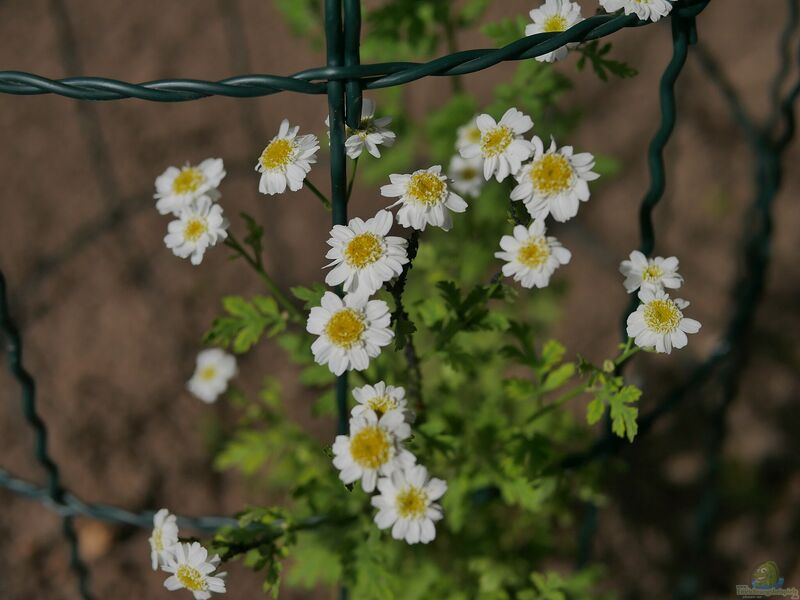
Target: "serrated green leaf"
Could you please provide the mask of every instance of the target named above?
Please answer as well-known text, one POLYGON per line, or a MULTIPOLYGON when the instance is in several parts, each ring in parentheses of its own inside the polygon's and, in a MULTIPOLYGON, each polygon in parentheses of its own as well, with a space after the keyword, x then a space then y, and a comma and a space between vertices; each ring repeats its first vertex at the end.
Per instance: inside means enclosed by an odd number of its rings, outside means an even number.
POLYGON ((627 437, 630 442, 633 441, 638 431, 637 416, 638 418, 638 408, 629 405, 638 401, 641 395, 641 390, 631 385, 627 385, 609 397, 610 412, 613 432, 620 437, 627 437))

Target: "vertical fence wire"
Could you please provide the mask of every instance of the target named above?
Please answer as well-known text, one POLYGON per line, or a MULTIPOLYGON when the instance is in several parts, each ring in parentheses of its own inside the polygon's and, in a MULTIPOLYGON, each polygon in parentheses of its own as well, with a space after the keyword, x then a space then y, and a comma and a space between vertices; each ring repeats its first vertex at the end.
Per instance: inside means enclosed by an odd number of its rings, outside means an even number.
MULTIPOLYGON (((330 131, 330 167, 332 218, 332 225, 347 225, 347 191, 346 156, 344 148, 345 134, 345 124, 344 81, 329 81, 327 93, 330 131)), ((342 16, 342 0, 325 0, 325 25, 327 66, 332 67, 341 67, 344 63, 344 42, 342 16)), ((346 434, 348 429, 347 408, 348 376, 346 371, 338 376, 336 384, 337 430, 338 434, 346 434)), ((341 294, 341 286, 336 290, 341 294)))
MULTIPOLYGON (((660 126, 648 145, 647 157, 650 179, 650 184, 640 204, 639 213, 640 251, 649 257, 655 247, 655 229, 653 217, 654 210, 663 197, 666 187, 666 171, 664 157, 664 152, 674 130, 676 122, 676 109, 675 90, 676 84, 686 62, 689 44, 696 43, 697 37, 694 17, 684 17, 676 13, 671 17, 672 35, 672 56, 663 73, 659 83, 660 126)), ((591 560, 593 543, 599 520, 598 506, 591 501, 584 504, 584 514, 581 525, 578 530, 576 564, 579 568, 585 566, 591 560)), ((624 309, 621 319, 621 340, 627 340, 627 316, 638 307, 638 297, 634 294, 624 309)), ((610 413, 606 419, 599 444, 610 445, 615 438, 611 428, 610 413)), ((619 366, 617 373, 621 372, 625 364, 619 366)))
MULTIPOLYGON (((63 503, 64 491, 61 483, 59 469, 49 453, 47 428, 37 410, 35 381, 24 365, 22 339, 12 318, 8 302, 6 280, 4 275, 0 270, 0 327, 5 335, 7 359, 10 370, 19 383, 21 390, 21 402, 23 414, 34 434, 34 454, 36 459, 46 472, 48 499, 57 505, 63 503)), ((66 515, 62 517, 62 532, 68 544, 70 552, 70 566, 77 578, 81 597, 85 600, 91 600, 88 571, 80 556, 78 540, 72 516, 66 515)))

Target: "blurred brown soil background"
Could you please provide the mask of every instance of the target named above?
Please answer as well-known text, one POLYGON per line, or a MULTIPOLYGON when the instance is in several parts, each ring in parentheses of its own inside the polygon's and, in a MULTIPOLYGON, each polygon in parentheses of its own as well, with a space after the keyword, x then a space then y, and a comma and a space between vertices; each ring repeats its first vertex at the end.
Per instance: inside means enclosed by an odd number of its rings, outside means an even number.
MULTIPOLYGON (((228 264, 226 249, 211 250, 199 269, 171 255, 162 241, 168 219, 153 210, 153 179, 168 165, 223 156, 228 174, 222 185, 224 210, 241 233, 238 211, 245 209, 266 225, 266 263, 276 279, 286 286, 320 280, 329 219, 308 191, 269 198, 257 194, 256 158, 285 115, 305 131, 324 132, 324 98, 283 94, 250 101, 218 98, 170 105, 133 100, 88 104, 54 96, 0 97, 0 264, 8 279, 13 310, 25 339, 27 366, 37 379, 40 405, 66 485, 82 499, 140 510, 168 506, 184 515, 231 514, 245 505, 265 501, 259 490, 211 467, 211 449, 219 426, 231 419, 225 403, 207 407, 183 390, 202 336, 225 294, 259 292, 259 282, 239 263, 228 264)), ((622 598, 671 598, 691 572, 700 577, 703 598, 731 598, 758 562, 776 560, 788 585, 800 585, 800 481, 798 441, 800 287, 797 141, 787 153, 784 187, 775 205, 776 228, 767 288, 749 343, 751 356, 726 419, 718 515, 702 555, 695 556, 695 520, 702 498, 711 410, 720 401, 718 388, 703 389, 610 464, 607 505, 601 510, 594 556, 607 564, 609 579, 622 598)), ((174 77, 216 79, 246 72, 286 74, 324 63, 323 54, 294 39, 271 2, 264 0, 205 0, 133 3, 116 0, 9 0, 0 3, 0 65, 53 77, 96 75, 135 81, 174 77)), ((574 56, 560 66, 577 81, 564 103, 584 109, 585 117, 569 144, 619 159, 622 173, 600 186, 576 219, 556 232, 573 254, 573 263, 559 273, 570 287, 557 332, 571 352, 602 359, 616 343, 620 314, 627 301, 616 266, 638 242, 637 207, 648 181, 644 150, 658 123, 657 80, 672 51, 668 25, 621 31, 614 35, 615 55, 640 69, 638 78, 604 84, 590 73, 574 74, 574 56)), ((658 254, 679 256, 686 282, 681 292, 704 327, 685 351, 666 357, 646 357, 630 374, 645 387, 643 412, 716 343, 731 307, 730 289, 741 263, 741 224, 753 194, 752 157, 719 94, 691 56, 678 86, 679 124, 666 154, 669 183, 656 215, 658 254)), ((0 489, 0 598, 60 600, 77 597, 57 516, 35 503, 0 489)), ((751 111, 762 116, 768 109, 768 87, 777 64, 777 38, 785 19, 785 3, 775 0, 715 0, 698 20, 701 41, 716 55, 751 111)), ((150 572, 147 532, 80 519, 76 525, 98 599, 167 598, 161 574, 150 572)), ((310 417, 310 402, 278 349, 266 342, 240 360, 241 386, 252 391, 266 372, 280 377, 290 413, 322 436, 332 435, 333 423, 310 417)), ((30 480, 44 480, 32 457, 32 437, 19 411, 19 387, 0 369, 0 466, 30 480)), ((408 85, 409 110, 420 114, 438 105, 450 84, 443 78, 408 85)), ((235 564, 229 568, 231 599, 259 597, 260 578, 235 564)), ((510 76, 512 64, 466 77, 465 87, 487 102, 493 85, 510 76)), ((375 188, 357 189, 350 213, 365 216, 385 205, 375 188)), ((539 2, 508 0, 494 4, 485 20, 526 13, 539 2)), ((489 42, 477 31, 461 36, 460 47, 485 47, 489 42)), ((286 598, 333 597, 330 590, 285 593, 286 598)), ((325 156, 311 175, 319 186, 327 177, 325 156)), ((583 0, 584 15, 594 11, 595 2, 583 0)))

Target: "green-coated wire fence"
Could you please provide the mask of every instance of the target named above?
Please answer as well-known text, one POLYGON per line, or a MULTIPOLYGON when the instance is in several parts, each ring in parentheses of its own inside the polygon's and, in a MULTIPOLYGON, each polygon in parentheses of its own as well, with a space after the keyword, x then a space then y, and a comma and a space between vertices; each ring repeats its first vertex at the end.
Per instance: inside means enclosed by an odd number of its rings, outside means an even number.
MULTIPOLYGON (((780 65, 770 88, 771 112, 761 124, 746 111, 734 89, 710 54, 697 41, 696 18, 711 0, 677 0, 671 13, 673 53, 660 81, 661 122, 648 148, 650 185, 639 207, 640 251, 651 255, 655 246, 653 212, 665 191, 666 181, 663 152, 676 123, 675 87, 691 47, 709 80, 717 86, 754 155, 755 194, 742 233, 743 266, 733 289, 734 306, 724 334, 713 351, 639 420, 639 437, 647 434, 662 416, 669 413, 693 390, 717 378, 723 392, 721 402, 715 408, 709 445, 706 493, 695 518, 696 553, 702 557, 705 534, 712 525, 716 513, 715 482, 724 430, 724 415, 735 393, 742 364, 747 360, 745 340, 763 290, 770 254, 773 203, 781 184, 784 154, 795 134, 794 104, 800 95, 800 80, 784 93, 792 63, 791 42, 799 23, 798 0, 787 0, 787 22, 778 44, 780 65)), ((499 49, 477 49, 458 52, 424 63, 401 62, 360 65, 361 0, 324 0, 327 65, 287 76, 265 75, 242 75, 218 81, 171 79, 137 84, 99 77, 72 77, 56 80, 25 72, 0 71, 0 92, 18 95, 56 94, 80 100, 107 101, 131 98, 159 102, 183 102, 214 96, 244 98, 265 96, 285 91, 327 95, 330 123, 331 151, 330 158, 333 225, 347 223, 347 184, 344 139, 345 125, 357 128, 360 116, 362 91, 401 85, 430 76, 458 76, 482 70, 502 62, 530 59, 569 44, 602 38, 624 28, 651 25, 632 16, 596 15, 560 33, 545 33, 526 37, 499 49)), ((88 569, 81 559, 73 519, 78 516, 146 528, 152 527, 152 512, 135 513, 111 505, 86 503, 66 489, 48 447, 48 429, 37 411, 35 379, 24 365, 22 339, 10 312, 7 282, 0 270, 0 329, 5 339, 9 369, 19 384, 22 411, 35 436, 34 454, 47 475, 44 487, 18 478, 0 468, 0 486, 34 500, 59 514, 81 597, 91 598, 88 569)), ((564 457, 558 468, 574 469, 618 451, 624 443, 607 430, 587 450, 564 457)), ((580 531, 579 565, 587 562, 597 517, 597 507, 589 505, 580 531)), ((222 517, 177 518, 181 527, 210 532, 236 521, 222 517)), ((339 433, 347 432, 347 374, 338 377, 336 388, 339 433)), ((689 571, 680 583, 679 597, 696 598, 698 573, 689 571)), ((114 225, 125 217, 125 210, 116 206, 92 228, 114 225)), ((498 490, 488 489, 476 493, 477 503, 495 498, 498 490)), ((51 0, 53 10, 66 20, 68 15, 62 0, 51 0)), ((324 514, 300 525, 311 528, 326 520, 324 514)), ((405 276, 396 285, 401 294, 405 276)), ((65 61, 78 69, 78 61, 65 61)), ((65 249, 74 252, 75 241, 65 249)))

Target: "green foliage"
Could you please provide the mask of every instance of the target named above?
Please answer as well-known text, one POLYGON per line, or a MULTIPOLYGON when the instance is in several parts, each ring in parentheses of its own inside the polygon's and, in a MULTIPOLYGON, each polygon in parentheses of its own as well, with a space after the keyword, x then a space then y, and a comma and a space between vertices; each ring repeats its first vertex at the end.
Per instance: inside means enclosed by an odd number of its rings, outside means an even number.
POLYGON ((499 21, 487 23, 481 27, 481 32, 492 40, 493 44, 498 47, 505 46, 523 37, 527 22, 523 16, 517 15, 516 17, 503 19, 499 21))
POLYGON ((612 48, 610 43, 602 43, 598 40, 594 40, 580 45, 577 50, 582 54, 576 65, 579 71, 583 69, 587 61, 590 63, 593 70, 602 81, 608 81, 609 74, 621 78, 629 78, 637 76, 638 70, 623 62, 608 58, 606 57, 612 48))
POLYGON ((612 431, 620 437, 627 437, 629 441, 633 441, 638 431, 638 408, 632 405, 638 401, 641 395, 641 390, 632 385, 625 385, 623 377, 607 375, 608 368, 602 371, 596 369, 591 378, 597 393, 587 406, 587 421, 591 426, 597 422, 604 416, 607 406, 610 410, 612 431))
POLYGON ((271 296, 256 296, 249 301, 240 296, 225 296, 222 302, 226 315, 215 319, 211 328, 204 338, 204 343, 224 347, 230 347, 234 353, 244 353, 257 343, 265 333, 270 338, 286 329, 287 318, 280 310, 277 303, 271 296))
POLYGON ((275 0, 275 6, 281 13, 290 29, 295 36, 307 38, 315 48, 321 48, 324 34, 323 27, 323 13, 321 0, 275 0))
MULTIPOLYGON (((447 480, 449 489, 441 501, 445 514, 432 545, 411 547, 376 528, 369 499, 359 486, 344 486, 332 464, 333 374, 313 361, 302 319, 286 316, 287 300, 267 294, 247 299, 234 295, 223 299, 224 314, 214 321, 205 341, 241 352, 270 337, 297 367, 297 381, 307 392, 286 397, 275 381, 268 378, 256 396, 230 395, 239 419, 223 441, 214 466, 239 473, 264 497, 280 497, 283 508, 252 508, 241 515, 240 527, 220 531, 214 543, 225 559, 242 558, 247 565, 266 572, 265 589, 276 594, 282 576, 285 585, 307 589, 344 584, 353 598, 420 599, 585 599, 609 597, 596 588, 603 574, 598 569, 553 571, 549 566, 573 562, 576 501, 602 501, 592 470, 559 471, 565 455, 588 448, 598 433, 590 428, 608 414, 614 433, 632 440, 636 436, 639 392, 614 372, 634 352, 629 344, 599 367, 571 354, 549 331, 560 315, 565 285, 556 277, 547 289, 521 290, 502 278, 494 252, 515 221, 529 222, 525 210, 511 212, 509 182, 488 184, 447 233, 432 227, 408 241, 414 268, 379 293, 393 307, 394 347, 385 349, 364 372, 349 373, 350 387, 384 380, 403 387, 418 414, 407 447, 433 475, 447 480), (308 418, 327 417, 314 436, 287 416, 285 405, 309 409, 308 418)), ((391 115, 398 142, 377 161, 365 154, 358 160, 359 181, 373 189, 385 183, 390 173, 405 173, 434 164, 449 165, 458 128, 483 111, 498 117, 512 105, 534 117, 536 135, 565 137, 575 127, 580 114, 558 108, 573 86, 561 67, 529 60, 518 62, 510 79, 496 86, 483 106, 451 79, 431 109, 417 117, 408 109, 409 94, 401 88, 380 91, 378 115, 391 115)), ((380 0, 365 11, 362 57, 366 61, 421 60, 455 48, 460 31, 479 24, 491 0, 380 0)), ((294 33, 316 42, 321 31, 319 0, 280 1, 278 5, 294 33)), ((582 44, 580 66, 589 61, 599 77, 632 75, 630 68, 608 58, 607 46, 582 44)), ((526 17, 522 16, 480 26, 495 45, 509 44, 523 36, 526 17)), ((259 270, 264 230, 245 214, 247 234, 243 241, 259 270)), ((318 305, 326 288, 319 282, 290 289, 305 311, 318 305)), ((613 157, 597 156, 597 170, 607 177, 620 169, 613 157)))
POLYGON ((263 570, 265 574, 264 591, 276 596, 279 590, 283 559, 288 556, 289 548, 295 543, 294 525, 288 512, 281 508, 251 508, 238 516, 239 527, 226 527, 217 532, 213 541, 212 551, 217 552, 224 561, 243 556, 245 565, 257 571, 263 570))
POLYGON ((290 291, 295 297, 304 302, 303 308, 307 310, 315 306, 319 306, 322 297, 327 289, 322 283, 313 283, 310 287, 298 286, 291 288, 290 291))

